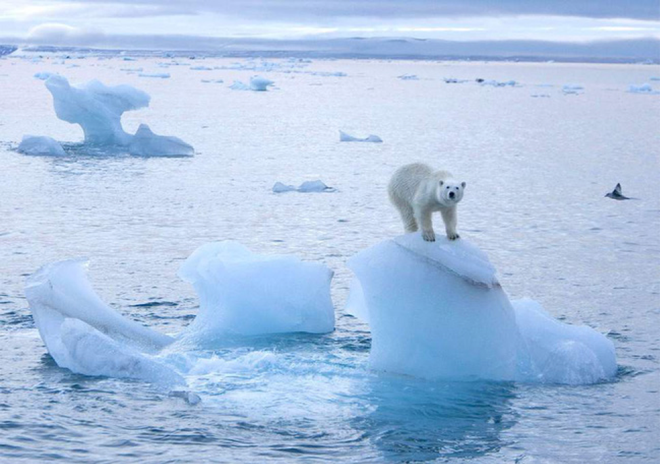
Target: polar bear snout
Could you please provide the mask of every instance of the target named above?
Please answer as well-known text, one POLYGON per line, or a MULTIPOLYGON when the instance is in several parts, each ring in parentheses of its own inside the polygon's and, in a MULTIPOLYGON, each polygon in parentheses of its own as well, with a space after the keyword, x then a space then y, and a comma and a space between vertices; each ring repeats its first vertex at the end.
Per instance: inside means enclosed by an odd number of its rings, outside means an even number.
POLYGON ((455 197, 455 192, 451 191, 450 190, 449 197, 452 199, 456 198, 455 197))

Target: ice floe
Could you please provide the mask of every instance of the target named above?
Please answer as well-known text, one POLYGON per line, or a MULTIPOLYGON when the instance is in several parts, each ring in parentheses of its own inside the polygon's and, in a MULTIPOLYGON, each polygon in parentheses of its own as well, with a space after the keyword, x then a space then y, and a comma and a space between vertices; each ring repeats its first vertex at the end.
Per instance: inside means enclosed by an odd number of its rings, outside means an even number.
POLYGON ((340 130, 339 132, 340 136, 340 142, 365 142, 378 143, 382 143, 383 141, 379 136, 375 135, 370 135, 366 137, 362 138, 352 136, 340 130))

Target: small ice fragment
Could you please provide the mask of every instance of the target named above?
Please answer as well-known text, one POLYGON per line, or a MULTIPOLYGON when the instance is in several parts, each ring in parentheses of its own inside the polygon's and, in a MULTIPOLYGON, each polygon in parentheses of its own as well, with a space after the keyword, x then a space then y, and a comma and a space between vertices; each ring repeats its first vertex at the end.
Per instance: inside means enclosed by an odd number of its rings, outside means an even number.
POLYGON ((17 150, 22 153, 29 155, 46 156, 65 156, 66 154, 59 142, 47 136, 39 136, 25 135, 19 145, 17 150))
POLYGON ((352 136, 340 130, 340 142, 365 142, 378 143, 382 143, 382 139, 376 135, 370 135, 364 138, 360 138, 352 136))
POLYGON ((296 189, 294 186, 290 185, 286 185, 278 181, 279 182, 276 182, 272 188, 273 193, 282 193, 286 192, 295 191, 296 189))
POLYGON ((254 91, 267 91, 269 86, 273 85, 275 83, 272 81, 259 76, 255 76, 250 79, 250 89, 254 91))
POLYGON ((130 154, 136 156, 191 156, 195 153, 193 147, 176 137, 158 135, 152 132, 148 125, 141 123, 135 135, 132 139, 128 147, 130 154))

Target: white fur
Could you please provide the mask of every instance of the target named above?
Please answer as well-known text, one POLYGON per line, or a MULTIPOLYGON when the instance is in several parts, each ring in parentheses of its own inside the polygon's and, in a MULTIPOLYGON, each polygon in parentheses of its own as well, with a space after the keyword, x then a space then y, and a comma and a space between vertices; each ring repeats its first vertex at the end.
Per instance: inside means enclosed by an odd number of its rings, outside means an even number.
POLYGON ((463 196, 465 182, 456 182, 448 171, 434 171, 427 165, 420 163, 415 163, 400 167, 393 175, 388 186, 389 198, 399 211, 407 233, 415 232, 421 227, 423 239, 427 241, 435 241, 435 235, 432 224, 432 213, 440 210, 445 225, 447 237, 451 240, 459 238, 457 231, 457 221, 456 206, 463 196), (454 195, 450 196, 451 191, 454 195))

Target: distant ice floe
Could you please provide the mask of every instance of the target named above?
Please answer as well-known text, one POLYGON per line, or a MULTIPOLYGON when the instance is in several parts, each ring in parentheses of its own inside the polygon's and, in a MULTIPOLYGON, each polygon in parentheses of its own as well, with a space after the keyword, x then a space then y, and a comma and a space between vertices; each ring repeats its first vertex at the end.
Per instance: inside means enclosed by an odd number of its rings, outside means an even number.
POLYGON ((532 94, 531 97, 536 98, 549 98, 552 97, 548 94, 532 94))
POLYGON ((442 239, 433 243, 423 241, 418 232, 382 242, 357 254, 347 262, 355 274, 347 307, 348 312, 368 321, 372 336, 370 365, 377 370, 431 379, 516 381, 534 383, 587 384, 610 380, 616 375, 617 367, 613 344, 603 335, 589 327, 568 325, 556 320, 530 299, 511 303, 499 284, 493 267, 484 253, 463 239, 456 241, 442 239))
POLYGON ((35 73, 33 77, 37 78, 35 79, 46 80, 57 73, 45 72, 37 72, 39 73, 35 73))
POLYGON ((250 83, 247 85, 240 81, 236 81, 229 87, 233 90, 249 91, 267 91, 269 86, 273 86, 274 82, 259 76, 255 76, 250 79, 250 83))
POLYGON ((314 192, 321 193, 329 193, 337 191, 335 188, 329 187, 320 180, 314 180, 312 181, 305 181, 297 188, 291 185, 284 184, 280 182, 276 182, 272 188, 273 193, 284 193, 288 192, 295 191, 302 193, 310 193, 314 192))
POLYGON ((66 154, 60 143, 50 137, 44 136, 40 136, 24 135, 17 149, 20 152, 28 155, 45 156, 65 156, 66 154))
POLYGON ((213 70, 213 68, 204 66, 195 66, 189 68, 190 70, 201 71, 209 71, 213 70))
MULTIPOLYGON (((191 146, 175 137, 162 136, 154 134, 147 125, 141 125, 135 135, 124 132, 120 119, 124 112, 149 106, 150 98, 148 94, 129 85, 107 86, 96 80, 77 86, 72 86, 64 76, 52 75, 44 82, 53 97, 54 107, 57 117, 72 124, 78 124, 82 127, 85 138, 85 144, 106 147, 116 151, 117 148, 128 149, 128 153, 139 156, 186 156, 194 154, 191 146)), ((54 140, 48 144, 54 151, 42 150, 42 154, 62 154, 53 144, 54 140)), ((44 146, 46 142, 42 140, 39 146, 44 146)), ((37 144, 36 139, 27 143, 37 144)))
POLYGON ((370 135, 364 138, 360 138, 352 136, 340 130, 339 132, 340 136, 340 142, 365 142, 378 143, 382 143, 383 141, 379 136, 375 135, 370 135))
POLYGON ((204 83, 224 83, 224 80, 222 79, 214 79, 216 80, 210 79, 202 79, 201 82, 204 83))
POLYGON ((170 73, 139 73, 138 75, 139 77, 150 78, 156 78, 167 79, 171 77, 170 73))
POLYGON ((641 85, 630 85, 629 88, 628 92, 630 93, 643 94, 660 94, 660 92, 656 91, 654 91, 650 84, 646 83, 645 83, 641 85))
POLYGON ((518 86, 518 83, 514 80, 505 81, 489 80, 481 80, 480 84, 484 86, 503 87, 509 86, 512 87, 518 86))
MULTIPOLYGON (((59 366, 80 374, 138 379, 171 386, 185 385, 184 373, 178 363, 169 358, 180 346, 189 347, 191 343, 205 345, 221 342, 229 337, 291 333, 295 332, 326 333, 334 330, 334 310, 330 296, 330 283, 334 272, 322 264, 304 262, 293 256, 255 254, 237 242, 220 242, 202 245, 183 263, 179 271, 180 277, 194 286, 200 300, 199 313, 193 322, 176 337, 165 335, 143 326, 119 314, 101 300, 92 288, 85 272, 86 261, 68 260, 46 265, 27 279, 25 294, 38 330, 48 352, 59 366)), ((204 373, 204 363, 189 370, 193 374, 204 373)), ((193 395, 189 402, 199 402, 193 395)), ((258 358, 252 363, 262 363, 258 358)))
POLYGON ((578 95, 584 92, 584 87, 580 85, 574 84, 565 84, 562 88, 562 92, 566 95, 578 95))
POLYGON ((419 80, 419 78, 417 75, 411 74, 406 74, 398 76, 397 77, 398 79, 403 80, 419 80))
POLYGON ((136 156, 191 156, 195 153, 193 147, 176 137, 158 135, 152 132, 148 125, 144 124, 140 124, 128 147, 130 154, 136 156))

